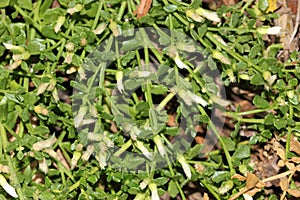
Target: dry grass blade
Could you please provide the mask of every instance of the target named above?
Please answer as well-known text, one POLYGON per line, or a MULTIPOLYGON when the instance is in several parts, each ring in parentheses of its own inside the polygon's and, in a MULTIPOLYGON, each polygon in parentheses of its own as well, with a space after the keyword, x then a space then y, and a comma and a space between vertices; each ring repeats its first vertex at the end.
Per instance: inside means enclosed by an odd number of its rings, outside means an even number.
POLYGON ((144 16, 147 15, 151 6, 152 0, 141 0, 140 4, 139 5, 136 10, 135 10, 133 14, 136 15, 137 15, 137 19, 139 19, 144 16))

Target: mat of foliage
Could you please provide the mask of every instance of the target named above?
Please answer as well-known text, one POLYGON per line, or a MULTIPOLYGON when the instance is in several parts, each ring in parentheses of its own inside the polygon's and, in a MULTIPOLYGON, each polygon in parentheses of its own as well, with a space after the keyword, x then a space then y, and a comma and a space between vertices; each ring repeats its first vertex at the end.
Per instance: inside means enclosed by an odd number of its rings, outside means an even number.
MULTIPOLYGON (((138 6, 140 2, 132 0, 97 1, 93 0, 1 0, 0 5, 1 20, 0 25, 0 158, 0 199, 18 198, 22 200, 27 199, 153 199, 192 199, 193 193, 197 194, 196 199, 288 199, 300 197, 298 177, 300 169, 300 104, 300 90, 298 81, 300 77, 299 52, 292 52, 286 61, 278 61, 276 57, 283 47, 279 42, 280 28, 275 26, 272 21, 280 15, 268 11, 268 0, 242 1, 230 7, 222 6, 215 12, 203 9, 200 1, 186 1, 166 0, 142 1, 146 6, 138 6), (94 109, 99 122, 93 134, 106 134, 97 141, 127 149, 127 151, 146 153, 160 153, 168 160, 169 151, 164 155, 164 148, 172 149, 172 144, 167 140, 176 134, 176 125, 181 115, 185 115, 189 102, 182 103, 170 102, 166 99, 173 92, 160 85, 146 84, 141 91, 133 96, 130 106, 132 118, 140 123, 148 123, 156 130, 147 136, 147 140, 137 139, 123 134, 119 127, 113 126, 119 121, 109 111, 114 108, 110 99, 111 89, 117 85, 121 88, 120 76, 127 74, 143 63, 147 63, 151 59, 163 66, 162 71, 183 72, 190 93, 185 93, 184 87, 178 83, 178 88, 194 102, 209 102, 207 107, 198 106, 202 133, 192 131, 195 139, 187 151, 177 154, 178 161, 168 163, 166 167, 156 169, 151 163, 144 173, 127 173, 110 166, 106 161, 110 155, 103 153, 101 158, 94 156, 88 145, 90 132, 85 134, 76 132, 75 124, 81 123, 80 119, 74 120, 71 100, 79 97, 72 94, 73 87, 80 91, 88 89, 75 78, 77 72, 84 76, 86 70, 82 64, 85 57, 103 41, 109 41, 120 34, 138 27, 153 27, 158 31, 165 28, 187 35, 200 45, 207 58, 208 68, 219 71, 227 92, 228 101, 221 101, 213 96, 214 89, 211 84, 205 85, 204 77, 192 66, 192 60, 184 59, 181 53, 174 57, 163 51, 141 50, 133 51, 121 56, 112 54, 105 55, 116 58, 111 68, 101 72, 105 80, 100 78, 103 83, 96 92, 103 99, 96 105, 86 103, 80 111, 83 116, 89 109, 94 109), (214 150, 199 158, 202 147, 202 140, 208 127, 212 127, 218 137, 219 145, 214 146, 214 150), (218 105, 227 107, 221 115, 226 117, 224 130, 221 134, 209 118, 212 105, 218 105), (157 113, 153 106, 156 97, 160 99, 168 112, 157 113), (178 58, 182 65, 178 66, 178 58)), ((108 52, 110 47, 107 43, 108 52)))

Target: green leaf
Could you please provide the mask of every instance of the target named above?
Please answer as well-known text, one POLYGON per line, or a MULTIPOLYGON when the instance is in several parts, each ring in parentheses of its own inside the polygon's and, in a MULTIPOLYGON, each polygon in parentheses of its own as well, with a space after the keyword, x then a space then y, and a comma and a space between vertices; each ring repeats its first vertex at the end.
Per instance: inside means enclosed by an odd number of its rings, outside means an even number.
POLYGON ((166 86, 162 85, 152 85, 151 88, 151 93, 158 95, 161 94, 167 94, 165 93, 169 90, 168 89, 166 86))
POLYGON ((54 199, 55 197, 55 195, 47 191, 45 191, 41 193, 39 197, 41 200, 45 200, 54 199))
POLYGON ((263 11, 266 11, 268 9, 269 5, 268 0, 259 0, 258 5, 259 9, 263 11))
POLYGON ((268 139, 269 139, 273 136, 272 135, 271 131, 267 130, 265 130, 260 133, 263 137, 264 137, 268 139))
POLYGON ((211 178, 215 183, 219 183, 225 180, 226 180, 230 179, 231 175, 230 176, 230 172, 226 171, 218 171, 214 172, 214 173, 211 178))
POLYGON ((288 113, 289 109, 289 105, 282 105, 284 106, 280 106, 279 108, 283 115, 286 115, 288 113))
POLYGON ((0 102, 0 111, 1 109, 0 116, 0 122, 2 122, 6 121, 7 116, 8 112, 8 109, 7 98, 2 98, 2 100, 0 102))
POLYGON ((195 120, 203 123, 208 123, 210 120, 208 116, 206 115, 197 115, 195 118, 195 120))
POLYGON ((177 10, 177 6, 172 4, 169 4, 163 7, 163 9, 167 12, 171 12, 169 13, 176 11, 177 10))
POLYGON ((222 141, 223 140, 228 151, 234 151, 235 149, 235 142, 233 140, 228 137, 222 137, 222 141))
POLYGON ((44 1, 41 6, 39 10, 40 13, 42 14, 47 10, 49 9, 53 2, 53 0, 44 0, 44 1))
POLYGON ((264 109, 270 107, 269 102, 261 97, 261 96, 256 95, 253 100, 253 104, 258 108, 260 108, 264 109))
POLYGON ((33 9, 32 4, 32 0, 18 0, 17 2, 20 7, 25 9, 32 10, 33 9))
POLYGON ((274 120, 274 126, 277 127, 275 128, 279 130, 286 127, 287 125, 287 121, 284 119, 278 119, 274 120))
POLYGON ((169 195, 173 198, 175 198, 179 192, 177 187, 174 181, 172 179, 169 183, 168 187, 168 191, 169 195))
POLYGON ((259 73, 258 73, 254 75, 250 82, 251 84, 256 85, 263 85, 264 84, 264 80, 261 74, 259 73))
POLYGON ((128 191, 129 194, 135 195, 139 193, 140 193, 140 192, 139 188, 133 187, 131 187, 128 191))
POLYGON ((273 123, 275 119, 274 115, 271 113, 270 113, 266 115, 265 118, 264 124, 267 125, 273 125, 273 123))
POLYGON ((257 144, 258 140, 259 142, 259 137, 261 136, 259 136, 255 134, 256 135, 251 136, 249 140, 249 144, 252 145, 257 144))
POLYGON ((34 135, 38 135, 42 136, 48 133, 50 133, 50 129, 49 131, 48 127, 42 125, 40 126, 39 126, 33 129, 34 130, 30 133, 34 135))
POLYGON ((289 88, 290 87, 294 87, 298 85, 298 80, 295 78, 293 78, 289 80, 288 83, 289 88))
POLYGON ((241 145, 237 147, 232 157, 234 159, 238 160, 242 160, 242 159, 250 157, 250 147, 247 145, 241 145))
POLYGON ((286 84, 282 79, 278 79, 280 80, 277 80, 274 86, 278 89, 281 90, 285 90, 286 88, 286 84))
POLYGON ((149 109, 149 104, 147 102, 143 101, 139 102, 136 106, 136 111, 139 112, 144 111, 149 109))
POLYGON ((0 8, 3 8, 8 6, 10 1, 11 0, 1 0, 0 3, 0 8))
POLYGON ((240 20, 239 15, 238 13, 233 13, 231 17, 230 24, 231 27, 235 28, 238 24, 240 20))
POLYGON ((166 135, 175 136, 179 134, 180 133, 178 127, 166 127, 166 134, 165 132, 166 135))
POLYGON ((90 175, 89 177, 88 175, 87 181, 92 182, 90 183, 95 184, 98 180, 97 176, 95 175, 90 175))
POLYGON ((261 49, 261 45, 259 44, 254 45, 251 49, 251 50, 249 54, 249 58, 252 59, 253 59, 260 53, 261 49))
POLYGON ((30 53, 38 53, 44 50, 45 50, 46 46, 46 45, 42 43, 44 41, 40 39, 35 39, 37 40, 31 41, 28 45, 28 49, 30 53))
POLYGON ((231 132, 231 136, 232 138, 236 138, 237 137, 240 130, 240 128, 241 122, 239 121, 235 124, 234 129, 235 130, 231 132))
POLYGON ((207 30, 207 26, 208 25, 205 24, 201 25, 201 26, 197 28, 197 33, 198 31, 199 38, 201 38, 206 34, 207 30))
POLYGON ((50 26, 43 26, 41 32, 45 38, 46 37, 53 39, 60 39, 60 36, 55 33, 53 28, 50 26))
POLYGON ((195 146, 187 150, 189 151, 186 152, 187 158, 191 159, 199 155, 204 148, 205 147, 201 144, 196 144, 195 146))
POLYGON ((216 70, 217 68, 216 62, 214 61, 211 55, 209 55, 208 58, 208 67, 212 70, 216 70))
POLYGON ((155 179, 154 178, 154 182, 157 186, 161 186, 166 184, 169 180, 169 178, 165 177, 160 177, 155 179))

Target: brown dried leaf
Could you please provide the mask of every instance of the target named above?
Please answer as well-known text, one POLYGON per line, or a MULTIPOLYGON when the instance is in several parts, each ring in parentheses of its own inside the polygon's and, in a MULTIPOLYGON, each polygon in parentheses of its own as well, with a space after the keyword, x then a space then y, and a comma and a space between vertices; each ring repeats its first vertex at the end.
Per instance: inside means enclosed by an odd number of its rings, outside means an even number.
POLYGON ((10 171, 10 170, 9 166, 4 165, 0 164, 0 173, 9 173, 10 171))
POLYGON ((289 187, 289 185, 287 177, 283 177, 282 179, 281 177, 279 184, 281 188, 283 191, 287 191, 287 190, 289 187))
POLYGON ((46 140, 41 141, 37 142, 34 145, 33 143, 33 148, 35 151, 39 151, 44 149, 49 148, 53 146, 57 140, 58 139, 54 136, 56 135, 52 135, 51 137, 46 140))
POLYGON ((293 157, 292 156, 291 161, 298 164, 299 162, 300 164, 300 157, 293 157))
POLYGON ((260 188, 255 188, 245 193, 246 194, 252 197, 253 196, 258 192, 262 191, 261 190, 260 188))
POLYGON ((195 142, 198 144, 204 144, 204 137, 200 136, 196 136, 195 138, 195 142))
POLYGON ((294 170, 295 168, 295 167, 294 163, 286 162, 286 165, 289 170, 294 170))
POLYGON ((203 166, 201 163, 196 163, 195 166, 195 170, 199 173, 203 173, 205 170, 204 164, 203 166))
POLYGON ((297 140, 291 140, 290 143, 290 151, 292 151, 298 154, 299 156, 300 154, 300 142, 297 140))
POLYGON ((263 181, 259 180, 259 181, 256 185, 257 188, 264 188, 265 187, 265 183, 263 181))
POLYGON ((58 159, 67 170, 70 170, 71 169, 69 163, 68 162, 64 156, 61 150, 59 148, 56 152, 58 157, 58 159))
POLYGON ((257 176, 254 174, 248 173, 246 179, 246 187, 248 190, 254 188, 256 184, 257 184, 259 180, 257 176))
POLYGON ((291 195, 295 197, 300 197, 300 190, 298 189, 288 189, 287 192, 291 195))
POLYGON ((209 197, 207 193, 204 193, 203 198, 203 200, 209 200, 209 197))
MULTIPOLYGON (((285 33, 280 36, 280 44, 281 42, 284 48, 285 49, 289 48, 289 40, 291 35, 293 31, 294 24, 292 19, 292 15, 290 11, 289 13, 284 13, 280 15, 280 17, 276 20, 275 21, 276 26, 278 26, 282 27, 282 32, 285 33)), ((290 50, 292 50, 291 48, 290 50)))
POLYGON ((276 164, 280 167, 281 167, 285 166, 285 162, 283 160, 279 160, 278 164, 276 164))
POLYGON ((176 127, 177 125, 176 120, 176 116, 175 115, 169 114, 168 117, 167 125, 171 127, 176 127))
POLYGON ((223 0, 224 4, 228 6, 233 5, 235 4, 235 0, 223 0))
POLYGON ((118 132, 118 130, 117 125, 113 122, 111 122, 110 130, 114 133, 118 132))
POLYGON ((279 148, 277 150, 277 155, 283 160, 285 160, 285 151, 283 149, 279 148))
POLYGON ((234 175, 230 178, 233 179, 234 178, 239 180, 242 181, 246 180, 246 176, 245 178, 244 176, 237 174, 234 175))
POLYGON ((294 0, 287 0, 287 7, 290 8, 293 14, 297 14, 297 11, 298 1, 294 0))
POLYGON ((136 15, 137 15, 137 19, 139 19, 144 16, 147 15, 151 6, 152 0, 141 0, 139 5, 136 10, 135 10, 133 14, 136 15))
POLYGON ((297 171, 300 172, 300 165, 297 165, 296 168, 297 171))

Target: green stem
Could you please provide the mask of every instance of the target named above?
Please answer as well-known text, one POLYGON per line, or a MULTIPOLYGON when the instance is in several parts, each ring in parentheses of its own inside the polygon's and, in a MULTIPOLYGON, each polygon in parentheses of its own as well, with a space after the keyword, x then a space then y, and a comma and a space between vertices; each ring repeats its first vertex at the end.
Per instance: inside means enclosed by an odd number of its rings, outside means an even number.
POLYGON ((255 0, 247 0, 245 5, 242 7, 241 12, 242 13, 243 13, 245 9, 249 7, 254 1, 255 0))
POLYGON ((198 106, 198 108, 201 114, 205 115, 207 116, 209 120, 209 124, 212 130, 216 135, 224 151, 229 167, 231 175, 234 175, 235 173, 235 171, 233 165, 232 160, 226 145, 225 144, 224 140, 222 138, 219 133, 219 132, 216 127, 211 120, 202 106, 198 106))
POLYGON ((0 132, 2 143, 2 145, 6 160, 8 161, 8 165, 10 169, 11 179, 15 182, 18 187, 16 189, 18 195, 20 200, 25 200, 25 197, 21 188, 20 182, 17 175, 16 174, 16 170, 13 163, 11 158, 7 151, 8 141, 8 140, 7 136, 6 131, 2 123, 0 123, 0 132))
POLYGON ((17 138, 15 139, 19 139, 17 140, 22 139, 18 136, 20 135, 18 135, 8 126, 7 126, 6 122, 4 125, 3 123, 3 127, 13 136, 17 138))
POLYGON ((9 90, 4 90, 0 89, 0 93, 7 94, 16 94, 21 93, 19 91, 9 90))
POLYGON ((219 47, 223 50, 225 51, 233 57, 238 60, 246 63, 250 66, 255 70, 258 72, 263 73, 263 71, 256 65, 246 58, 240 55, 232 50, 226 46, 224 45, 215 38, 211 32, 207 32, 206 35, 207 38, 212 41, 215 45, 219 47))
POLYGON ((53 158, 56 162, 58 166, 58 168, 60 172, 66 174, 74 183, 75 181, 75 180, 70 170, 67 169, 60 161, 53 158))
POLYGON ((119 50, 118 40, 116 38, 115 43, 115 50, 117 63, 117 67, 120 72, 122 69, 121 61, 120 57, 119 50))
MULTIPOLYGON (((173 18, 171 14, 168 15, 169 19, 170 28, 171 32, 173 29, 173 19, 171 18, 173 18)), ((170 33, 172 34, 172 32, 170 33)))
POLYGON ((120 149, 116 152, 115 152, 113 156, 118 157, 119 156, 129 148, 132 144, 132 140, 131 139, 129 140, 124 144, 122 145, 120 149))
POLYGON ((73 185, 69 187, 69 193, 71 193, 71 192, 79 187, 81 183, 81 181, 77 181, 77 182, 73 184, 73 185))
POLYGON ((156 107, 157 111, 161 111, 167 104, 176 94, 177 93, 169 93, 160 103, 157 107, 157 109, 156 107))
POLYGON ((265 120, 264 119, 260 119, 246 118, 239 118, 238 120, 241 122, 247 123, 251 123, 264 124, 265 120))
MULTIPOLYGON (((149 39, 144 29, 140 29, 141 35, 142 33, 143 41, 144 42, 146 46, 144 47, 150 48, 150 49, 154 55, 155 55, 159 62, 159 63, 163 63, 163 61, 162 57, 161 52, 158 51, 157 47, 155 47, 151 41, 149 39)), ((160 30, 160 28, 156 25, 155 24, 152 26, 158 30, 160 30)))
POLYGON ((256 30, 245 28, 240 28, 224 27, 217 27, 219 28, 213 27, 207 27, 207 30, 210 31, 216 31, 218 32, 223 30, 228 31, 233 31, 237 32, 240 31, 254 33, 256 32, 256 30))
POLYGON ((63 143, 59 144, 59 146, 64 156, 65 157, 67 162, 68 162, 69 166, 71 166, 71 159, 63 145, 63 143))
MULTIPOLYGON (((104 62, 100 63, 100 64, 97 69, 93 76, 91 77, 91 81, 89 82, 90 84, 88 87, 88 93, 90 92, 92 88, 97 76, 98 76, 101 69, 105 67, 106 67, 106 63, 104 62)), ((107 47, 106 45, 105 53, 108 52, 111 48, 113 41, 113 37, 111 34, 111 36, 108 40, 107 47)))
POLYGON ((164 5, 168 5, 169 4, 167 0, 162 0, 164 4, 164 5))
POLYGON ((60 172, 63 186, 64 185, 66 185, 66 180, 63 170, 60 170, 60 172))
POLYGON ((39 22, 40 24, 41 21, 39 15, 40 8, 42 1, 43 0, 40 0, 36 2, 36 6, 34 7, 33 14, 33 20, 39 22))
POLYGON ((40 32, 41 32, 42 27, 35 21, 29 16, 19 7, 18 8, 17 4, 14 4, 14 7, 23 17, 24 18, 30 21, 36 29, 40 32))
POLYGON ((20 121, 20 126, 18 136, 21 138, 23 138, 24 132, 24 122, 22 121, 20 121))
POLYGON ((197 161, 191 160, 190 161, 186 161, 190 164, 196 164, 200 163, 201 165, 210 166, 216 168, 220 167, 220 164, 213 163, 201 161, 197 161))
POLYGON ((210 192, 217 200, 221 200, 221 199, 217 193, 210 185, 211 184, 209 184, 204 180, 203 179, 199 181, 210 191, 210 192))
POLYGON ((93 24, 91 28, 91 30, 95 30, 99 19, 100 17, 100 12, 101 12, 104 1, 103 0, 99 0, 99 4, 95 18, 93 24))
POLYGON ((172 14, 181 22, 186 26, 189 26, 189 22, 186 20, 180 15, 176 12, 172 14))
MULTIPOLYGON (((289 125, 288 130, 287 137, 286 146, 286 150, 285 148, 286 154, 285 152, 286 159, 288 159, 290 147, 290 143, 292 134, 292 129, 289 125)), ((289 117, 292 121, 294 114, 293 106, 291 104, 289 107, 289 117)))
POLYGON ((133 99, 135 104, 138 104, 139 102, 139 101, 138 97, 136 93, 133 93, 132 96, 133 99))
MULTIPOLYGON (((174 171, 173 170, 172 165, 169 158, 168 153, 167 155, 166 153, 165 158, 167 162, 168 167, 170 171, 172 177, 176 176, 175 175, 174 171)), ((181 196, 182 200, 186 200, 186 198, 183 191, 182 190, 182 189, 180 185, 177 180, 173 180, 175 183, 177 187, 177 189, 178 189, 181 196)))
POLYGON ((255 114, 268 111, 269 110, 271 109, 269 108, 267 109, 258 109, 252 110, 241 112, 226 112, 226 115, 233 116, 235 118, 237 118, 237 116, 249 115, 250 114, 255 114))
POLYGON ((2 18, 1 19, 2 23, 4 24, 10 35, 12 35, 12 31, 9 25, 7 24, 6 15, 5 9, 1 9, 2 18))
MULTIPOLYGON (((153 105, 152 97, 151 92, 151 82, 147 81, 146 88, 146 92, 145 96, 146 100, 149 104, 150 107, 154 106, 153 105)), ((146 68, 149 72, 150 71, 149 58, 149 53, 148 49, 147 44, 144 44, 144 48, 145 62, 146 68)), ((148 36, 147 38, 144 32, 143 33, 143 37, 146 39, 148 39, 148 36)))
POLYGON ((126 0, 125 2, 124 0, 121 4, 119 12, 117 17, 117 21, 121 21, 122 18, 127 4, 126 0))
POLYGON ((56 44, 48 48, 41 52, 44 53, 51 51, 55 49, 60 45, 61 45, 61 44, 65 39, 64 38, 62 39, 56 43, 54 43, 56 44))

